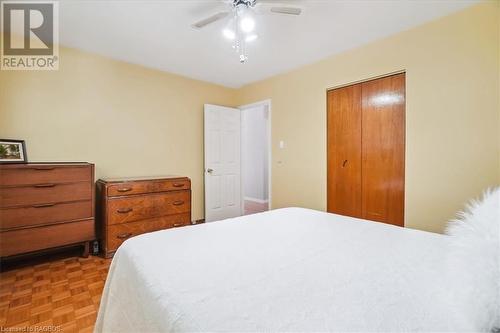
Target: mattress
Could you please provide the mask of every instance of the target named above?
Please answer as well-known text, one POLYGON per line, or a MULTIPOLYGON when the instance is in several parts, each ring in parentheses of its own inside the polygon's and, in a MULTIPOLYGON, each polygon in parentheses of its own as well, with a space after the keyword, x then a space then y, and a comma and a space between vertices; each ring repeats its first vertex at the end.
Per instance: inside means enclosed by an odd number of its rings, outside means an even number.
POLYGON ((466 326, 463 319, 453 313, 444 272, 447 236, 404 228, 301 208, 285 208, 257 214, 198 225, 155 232, 129 239, 117 251, 110 267, 95 328, 96 332, 180 332, 331 331, 394 331, 457 331, 466 326))

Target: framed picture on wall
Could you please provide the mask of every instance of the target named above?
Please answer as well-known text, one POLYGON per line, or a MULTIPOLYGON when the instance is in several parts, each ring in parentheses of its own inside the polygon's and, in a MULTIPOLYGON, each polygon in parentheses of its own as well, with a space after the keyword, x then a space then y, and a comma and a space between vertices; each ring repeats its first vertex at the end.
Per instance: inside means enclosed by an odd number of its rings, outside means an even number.
POLYGON ((25 140, 20 140, 0 139, 0 164, 13 163, 27 163, 27 157, 25 144, 25 140))

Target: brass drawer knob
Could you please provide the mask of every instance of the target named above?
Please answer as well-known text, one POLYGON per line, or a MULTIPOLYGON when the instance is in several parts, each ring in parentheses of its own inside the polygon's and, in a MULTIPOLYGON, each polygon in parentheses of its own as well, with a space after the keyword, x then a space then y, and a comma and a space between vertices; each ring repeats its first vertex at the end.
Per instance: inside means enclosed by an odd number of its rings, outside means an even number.
POLYGON ((119 192, 128 192, 132 190, 132 188, 128 187, 130 188, 120 188, 116 190, 119 192))
POLYGON ((179 227, 184 225, 181 223, 175 223, 174 222, 173 227, 179 227))
POLYGON ((184 187, 185 184, 183 183, 173 183, 173 187, 180 188, 180 187, 184 187))
POLYGON ((179 206, 185 203, 184 202, 183 200, 176 200, 178 201, 174 201, 173 204, 175 206, 179 206))
POLYGON ((119 239, 125 239, 130 237, 131 235, 132 237, 132 233, 122 233, 124 234, 120 234, 116 236, 119 239))

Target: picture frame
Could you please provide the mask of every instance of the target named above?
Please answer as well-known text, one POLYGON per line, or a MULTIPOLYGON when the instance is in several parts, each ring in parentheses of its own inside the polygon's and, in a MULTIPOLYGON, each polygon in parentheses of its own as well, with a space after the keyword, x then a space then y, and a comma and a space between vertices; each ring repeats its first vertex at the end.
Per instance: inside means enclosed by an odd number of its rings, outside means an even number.
POLYGON ((25 142, 24 140, 0 139, 0 164, 26 163, 28 162, 27 157, 25 142))

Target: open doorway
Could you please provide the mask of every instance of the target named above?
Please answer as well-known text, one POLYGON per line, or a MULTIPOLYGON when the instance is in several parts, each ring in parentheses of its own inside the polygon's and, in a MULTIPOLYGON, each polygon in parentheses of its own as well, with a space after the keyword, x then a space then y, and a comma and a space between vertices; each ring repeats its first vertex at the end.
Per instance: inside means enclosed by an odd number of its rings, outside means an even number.
POLYGON ((242 214, 245 215, 266 211, 270 209, 270 158, 271 154, 270 137, 270 114, 271 110, 270 100, 251 104, 240 107, 241 113, 241 145, 242 205, 242 214))

